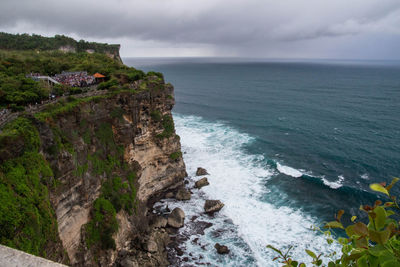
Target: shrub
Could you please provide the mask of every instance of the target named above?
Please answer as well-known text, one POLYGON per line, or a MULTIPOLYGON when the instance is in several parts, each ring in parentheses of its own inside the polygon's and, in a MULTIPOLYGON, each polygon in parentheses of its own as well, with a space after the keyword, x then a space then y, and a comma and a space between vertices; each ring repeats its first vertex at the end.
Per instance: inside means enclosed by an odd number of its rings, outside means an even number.
MULTIPOLYGON (((357 221, 357 217, 353 216, 351 219, 352 224, 346 227, 342 224, 341 219, 344 213, 343 209, 337 213, 335 221, 328 222, 324 227, 330 230, 323 232, 328 237, 327 241, 329 245, 333 242, 338 242, 342 248, 342 254, 340 258, 335 260, 331 260, 327 265, 329 267, 345 267, 350 266, 369 267, 391 267, 400 266, 400 231, 398 219, 400 214, 400 208, 396 197, 390 194, 390 190, 400 179, 395 177, 389 185, 383 184, 374 184, 370 185, 371 189, 378 192, 383 193, 388 197, 388 201, 383 204, 381 200, 377 200, 373 206, 364 205, 360 209, 368 215, 368 225, 361 221, 357 221), (346 237, 342 237, 337 240, 332 239, 330 229, 336 228, 345 230, 346 237)), ((299 263, 291 258, 290 253, 290 247, 286 254, 270 245, 266 246, 279 254, 274 260, 279 260, 285 266, 292 267, 301 266, 306 267, 304 263, 299 263)), ((310 250, 305 251, 312 259, 311 263, 315 266, 319 266, 323 265, 322 254, 318 255, 310 250)))
POLYGON ((182 152, 180 151, 175 152, 171 153, 169 157, 171 158, 169 159, 175 160, 182 157, 182 152))
POLYGON ((69 89, 69 93, 72 95, 79 94, 83 92, 82 88, 76 87, 70 87, 69 89))
POLYGON ((100 83, 97 88, 99 90, 103 90, 108 89, 114 86, 118 86, 119 84, 118 80, 114 78, 113 78, 108 81, 100 83))
POLYGON ((153 71, 150 71, 145 75, 149 77, 152 76, 156 76, 162 80, 160 81, 164 81, 164 77, 162 73, 153 71))
POLYGON ((86 226, 86 243, 89 248, 93 245, 97 245, 104 249, 115 249, 116 245, 114 240, 112 236, 118 229, 118 223, 116 217, 116 212, 113 205, 110 201, 100 197, 94 201, 93 208, 91 212, 91 220, 86 226))
POLYGON ((154 121, 159 122, 161 121, 162 117, 161 112, 157 110, 153 111, 150 114, 151 117, 154 121))
POLYGON ((162 133, 157 135, 158 138, 167 138, 171 137, 174 133, 175 129, 174 128, 174 123, 172 117, 169 115, 164 115, 162 118, 162 125, 164 129, 162 133))

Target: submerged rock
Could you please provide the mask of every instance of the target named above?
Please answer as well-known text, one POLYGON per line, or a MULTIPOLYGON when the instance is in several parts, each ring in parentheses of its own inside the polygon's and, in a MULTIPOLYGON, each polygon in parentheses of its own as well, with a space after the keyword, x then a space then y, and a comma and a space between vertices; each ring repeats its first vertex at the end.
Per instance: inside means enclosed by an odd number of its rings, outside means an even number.
POLYGON ((199 167, 198 167, 196 172, 196 176, 208 175, 209 174, 206 169, 199 167))
POLYGON ((209 185, 208 179, 205 177, 195 182, 195 188, 198 188, 199 189, 205 186, 209 185))
POLYGON ((227 246, 223 245, 221 245, 218 243, 216 243, 215 246, 214 246, 217 251, 218 254, 228 254, 230 251, 227 246))
POLYGON ((174 228, 178 228, 183 227, 184 224, 185 214, 182 209, 178 208, 175 208, 168 217, 168 225, 174 228))
POLYGON ((176 194, 175 198, 178 200, 190 200, 191 198, 191 193, 185 188, 181 188, 181 190, 180 188, 176 194))
POLYGON ((218 211, 222 209, 224 205, 220 200, 206 200, 204 207, 205 212, 208 213, 213 213, 218 211))

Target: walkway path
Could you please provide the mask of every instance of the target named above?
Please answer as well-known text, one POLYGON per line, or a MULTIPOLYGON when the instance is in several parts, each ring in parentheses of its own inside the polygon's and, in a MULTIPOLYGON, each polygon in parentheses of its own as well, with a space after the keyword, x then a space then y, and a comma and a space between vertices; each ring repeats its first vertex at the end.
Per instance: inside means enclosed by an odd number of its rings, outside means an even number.
MULTIPOLYGON (((36 105, 27 106, 24 112, 27 112, 31 114, 34 114, 41 111, 45 109, 48 104, 51 104, 59 102, 57 101, 68 99, 66 98, 70 96, 61 96, 63 97, 56 98, 53 100, 48 100, 36 105)), ((7 123, 13 120, 23 113, 23 111, 19 112, 11 112, 10 110, 6 109, 7 110, 3 110, 0 114, 0 129, 7 123)), ((83 93, 75 95, 71 95, 72 97, 77 98, 84 98, 92 96, 101 95, 108 93, 108 90, 94 90, 83 93)))

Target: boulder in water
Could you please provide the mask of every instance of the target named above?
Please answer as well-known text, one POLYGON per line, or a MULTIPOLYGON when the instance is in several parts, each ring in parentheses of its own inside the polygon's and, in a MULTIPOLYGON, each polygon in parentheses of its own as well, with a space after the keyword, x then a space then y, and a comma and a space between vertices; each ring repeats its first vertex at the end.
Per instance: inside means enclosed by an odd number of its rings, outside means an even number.
POLYGON ((227 246, 223 245, 221 245, 218 243, 216 243, 215 246, 214 246, 217 251, 218 254, 228 254, 230 251, 227 246))
POLYGON ((204 207, 205 212, 207 213, 211 213, 211 214, 218 211, 222 209, 224 205, 220 200, 206 200, 204 207))
POLYGON ((208 179, 205 177, 195 182, 195 188, 198 188, 199 189, 205 186, 209 185, 208 179))
POLYGON ((179 200, 190 200, 191 198, 191 194, 186 188, 182 188, 180 189, 179 189, 175 196, 176 199, 179 200))
POLYGON ((196 176, 208 175, 209 174, 206 169, 199 167, 198 167, 196 172, 196 176))
POLYGON ((184 224, 185 214, 182 209, 178 208, 176 208, 169 214, 168 219, 168 225, 174 228, 178 228, 183 227, 184 224))

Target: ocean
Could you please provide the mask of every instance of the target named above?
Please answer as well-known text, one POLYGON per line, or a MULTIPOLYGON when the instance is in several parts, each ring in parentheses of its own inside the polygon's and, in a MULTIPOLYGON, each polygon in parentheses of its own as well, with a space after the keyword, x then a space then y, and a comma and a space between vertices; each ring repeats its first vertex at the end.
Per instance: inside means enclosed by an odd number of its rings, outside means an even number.
MULTIPOLYGON (((341 209, 345 210, 344 222, 348 222, 351 215, 357 215, 362 221, 366 216, 359 209, 361 204, 373 204, 375 200, 386 198, 368 189, 370 184, 376 182, 388 182, 395 176, 400 176, 400 61, 383 61, 275 60, 222 58, 124 58, 125 64, 147 71, 152 70, 162 72, 166 81, 174 84, 176 104, 173 111, 177 135, 181 137, 182 148, 191 186, 199 177, 194 177, 197 167, 207 168, 210 185, 198 190, 194 189, 191 201, 181 202, 166 200, 156 205, 182 208, 186 215, 186 226, 179 231, 188 238, 182 242, 183 255, 179 256, 180 265, 189 266, 208 264, 212 266, 280 266, 277 262, 271 260, 277 255, 265 247, 270 244, 284 250, 293 245, 292 255, 296 259, 309 263, 311 258, 303 251, 309 249, 322 253, 326 256, 339 249, 335 244, 329 247, 323 234, 309 228, 313 226, 322 227, 325 222, 333 220, 336 212, 341 209), (204 199, 220 199, 226 206, 213 218, 202 213, 204 199), (229 255, 218 255, 213 247, 216 242, 227 245, 231 251, 229 255), (212 222, 212 227, 205 228, 204 234, 196 232, 199 222, 212 222)), ((400 195, 399 186, 392 193, 400 195)))

